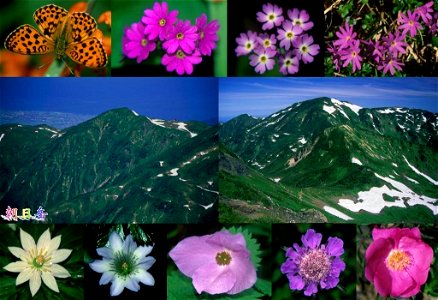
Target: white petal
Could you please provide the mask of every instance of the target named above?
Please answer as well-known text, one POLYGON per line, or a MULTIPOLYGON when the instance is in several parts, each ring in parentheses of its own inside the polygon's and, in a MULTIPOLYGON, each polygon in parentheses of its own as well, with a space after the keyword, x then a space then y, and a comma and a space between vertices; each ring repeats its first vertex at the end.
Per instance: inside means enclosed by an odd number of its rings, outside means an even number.
POLYGON ((156 261, 154 257, 148 256, 150 257, 146 257, 140 260, 137 265, 141 268, 145 270, 146 272, 155 262, 156 261))
POLYGON ((53 275, 54 276, 60 278, 66 278, 71 276, 69 272, 63 267, 58 264, 54 264, 50 266, 50 271, 53 275))
POLYGON ((104 285, 109 283, 112 279, 113 281, 114 275, 115 277, 115 272, 104 272, 99 282, 100 285, 104 285))
POLYGON ((37 293, 41 285, 41 278, 40 271, 33 270, 29 280, 30 292, 31 290, 32 297, 37 293))
POLYGON ((48 253, 52 253, 54 250, 58 249, 61 241, 61 235, 59 235, 52 239, 51 239, 49 243, 47 248, 48 252, 48 253))
POLYGON ((23 249, 26 251, 34 250, 36 247, 35 241, 34 240, 31 235, 26 232, 20 228, 20 238, 23 249))
POLYGON ((110 246, 113 250, 113 252, 117 252, 123 249, 123 243, 120 237, 116 232, 112 232, 109 239, 110 245, 110 246))
POLYGON ((27 254, 28 253, 21 248, 17 247, 8 247, 9 251, 16 257, 24 261, 27 254))
POLYGON ((140 246, 134 251, 134 255, 136 255, 139 259, 144 257, 146 256, 152 251, 153 247, 154 246, 140 246))
POLYGON ((152 275, 148 272, 142 269, 139 269, 134 276, 131 276, 135 279, 141 282, 146 285, 150 286, 154 286, 155 282, 155 281, 152 275))
POLYGON ((54 263, 58 263, 63 261, 67 259, 70 254, 71 254, 72 250, 66 249, 61 249, 59 250, 55 250, 52 255, 52 259, 51 262, 54 263))
POLYGON ((140 290, 140 286, 136 280, 132 278, 127 278, 125 285, 126 288, 134 292, 136 292, 140 290))
POLYGON ((10 272, 21 272, 29 266, 26 262, 22 261, 16 261, 18 262, 14 262, 10 263, 3 268, 10 272))
POLYGON ((20 272, 16 279, 16 285, 22 284, 23 283, 29 280, 32 273, 32 269, 30 267, 25 269, 21 272, 20 272))
POLYGON ((48 228, 39 238, 37 244, 37 249, 47 249, 51 240, 50 232, 48 228))
POLYGON ((99 255, 105 258, 112 259, 113 257, 113 252, 111 248, 105 247, 101 247, 103 248, 97 248, 96 251, 98 254, 99 255))
POLYGON ((125 286, 125 280, 117 276, 116 276, 112 282, 112 284, 110 288, 110 295, 113 296, 117 296, 121 294, 122 293, 125 286))
POLYGON ((44 283, 44 284, 52 290, 56 292, 59 292, 59 290, 55 279, 53 275, 49 272, 42 272, 42 276, 41 276, 44 283))
POLYGON ((92 270, 93 270, 96 272, 102 273, 110 271, 111 266, 110 264, 110 260, 105 259, 103 260, 96 260, 93 262, 89 264, 92 270))

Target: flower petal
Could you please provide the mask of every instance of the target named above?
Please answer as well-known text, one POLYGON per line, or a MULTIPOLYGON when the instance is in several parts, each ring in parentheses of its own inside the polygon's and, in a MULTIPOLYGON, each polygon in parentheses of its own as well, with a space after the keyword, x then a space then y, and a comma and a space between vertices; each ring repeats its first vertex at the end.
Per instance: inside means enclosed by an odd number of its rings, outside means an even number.
POLYGON ((310 296, 318 292, 317 285, 317 283, 315 282, 310 282, 305 289, 304 294, 306 296, 310 296))
POLYGON ((32 274, 32 267, 31 269, 30 267, 25 269, 21 272, 20 272, 16 279, 16 285, 22 284, 23 283, 29 280, 32 274))
POLYGON ((21 272, 27 268, 28 268, 29 264, 23 261, 16 261, 18 262, 14 262, 10 263, 3 268, 10 272, 21 272))
POLYGON ((334 256, 340 256, 344 253, 343 244, 343 240, 340 239, 336 237, 329 237, 326 249, 329 255, 334 256))
POLYGON ((71 254, 72 250, 66 249, 61 249, 53 252, 52 257, 51 263, 58 263, 63 261, 67 259, 70 254, 71 254))
POLYGON ((9 251, 16 257, 24 261, 27 254, 28 253, 21 248, 17 247, 8 247, 9 251))
POLYGON ((66 278, 71 276, 69 272, 63 267, 58 264, 52 264, 50 268, 50 270, 53 275, 54 276, 58 278, 66 278))
POLYGON ((193 274, 192 278, 194 286, 199 295, 204 291, 210 294, 214 294, 227 293, 232 289, 235 284, 237 280, 236 275, 228 268, 224 268, 219 266, 215 263, 211 263, 209 264, 205 264, 196 270, 193 274))
POLYGON ((112 296, 116 296, 120 295, 123 291, 125 287, 125 280, 117 276, 116 276, 114 280, 113 279, 112 284, 110 288, 110 295, 112 296))
POLYGON ((287 277, 289 281, 289 286, 291 290, 301 290, 305 287, 305 283, 302 277, 298 275, 297 276, 289 275, 288 273, 287 277))
POLYGON ((42 272, 41 277, 45 285, 55 292, 59 292, 59 290, 55 279, 51 272, 42 272))
POLYGON ((34 240, 31 235, 26 232, 20 228, 20 238, 22 246, 25 251, 29 251, 36 248, 36 245, 34 240))
POLYGON ((126 253, 130 253, 134 251, 137 247, 137 245, 134 241, 132 237, 132 235, 128 235, 123 243, 123 252, 126 253))
POLYGON ((233 272, 237 280, 235 284, 232 289, 227 293, 232 294, 236 294, 253 286, 257 279, 256 270, 250 259, 250 254, 246 251, 240 251, 236 252, 232 252, 232 260, 235 261, 228 266, 233 272))
POLYGON ((40 271, 38 271, 34 270, 31 275, 29 281, 30 290, 32 295, 32 297, 36 294, 41 286, 41 276, 40 271))
POLYGON ((110 264, 110 260, 105 259, 103 260, 96 260, 93 262, 89 264, 91 269, 96 272, 102 273, 110 271, 111 267, 110 264))
MULTIPOLYGON (((312 229, 309 229, 302 237, 301 239, 304 245, 309 248, 314 249, 320 245, 322 237, 322 234, 314 232, 316 231, 312 229)), ((313 289, 311 288, 309 289, 313 291, 313 289)))
POLYGON ((156 261, 154 257, 148 256, 150 257, 145 257, 141 259, 140 260, 137 264, 139 268, 141 268, 145 270, 146 272, 155 262, 156 261))
POLYGON ((112 259, 114 255, 112 249, 107 247, 100 247, 102 248, 97 248, 96 251, 98 254, 99 255, 105 258, 112 259))
POLYGON ((48 228, 39 238, 37 244, 37 249, 41 249, 46 248, 49 246, 51 239, 50 232, 48 228))
POLYGON ((152 251, 153 247, 154 246, 140 246, 135 250, 133 254, 138 258, 142 258, 146 256, 152 251))
POLYGON ((226 230, 222 230, 222 231, 214 233, 215 234, 205 236, 208 243, 214 244, 219 246, 220 247, 224 247, 231 250, 236 251, 246 250, 246 242, 242 234, 241 233, 235 234, 233 234, 226 230))
POLYGON ((150 286, 154 286, 155 282, 155 280, 151 274, 142 269, 138 269, 135 275, 132 276, 132 277, 146 285, 150 286))
POLYGON ((48 247, 47 245, 47 249, 48 253, 52 253, 54 250, 58 249, 61 241, 61 234, 50 240, 48 247))
POLYGON ((129 277, 128 276, 125 285, 125 287, 130 290, 136 292, 140 290, 140 286, 136 280, 132 278, 129 277))
POLYGON ((121 238, 118 233, 114 232, 112 232, 109 238, 110 246, 112 248, 113 252, 117 252, 122 250, 123 246, 123 243, 121 238))
POLYGON ((115 277, 115 272, 104 272, 100 279, 99 284, 102 285, 108 284, 112 279, 113 281, 114 275, 115 277))

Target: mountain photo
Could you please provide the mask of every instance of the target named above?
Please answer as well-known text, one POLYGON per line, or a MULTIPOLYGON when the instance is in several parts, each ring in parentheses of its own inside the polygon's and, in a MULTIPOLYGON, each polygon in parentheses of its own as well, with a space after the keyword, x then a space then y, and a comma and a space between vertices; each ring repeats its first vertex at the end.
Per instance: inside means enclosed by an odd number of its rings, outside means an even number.
POLYGON ((237 220, 241 222, 346 222, 350 223, 433 222, 438 221, 438 145, 437 82, 436 78, 422 79, 422 85, 418 85, 415 79, 347 79, 335 81, 329 78, 256 80, 251 78, 243 79, 226 78, 220 81, 220 156, 219 171, 220 205, 219 212, 222 223, 237 220))
POLYGON ((25 82, 2 86, 1 119, 0 132, 0 209, 3 213, 7 207, 18 208, 19 216, 22 208, 30 208, 34 213, 41 205, 48 214, 48 221, 54 223, 203 223, 217 221, 218 184, 217 86, 215 79, 184 80, 178 79, 113 78, 104 80, 41 80, 29 90, 16 92, 17 85, 25 82), (75 84, 81 85, 66 92, 67 87, 75 84), (54 127, 61 124, 67 124, 66 128, 54 127), (105 100, 93 101, 98 96, 105 100))

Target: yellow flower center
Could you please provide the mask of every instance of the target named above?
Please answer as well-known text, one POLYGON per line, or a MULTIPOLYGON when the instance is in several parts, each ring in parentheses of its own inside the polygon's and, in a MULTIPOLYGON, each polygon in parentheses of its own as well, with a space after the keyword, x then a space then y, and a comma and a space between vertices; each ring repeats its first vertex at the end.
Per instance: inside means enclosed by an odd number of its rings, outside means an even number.
POLYGON ((252 48, 252 45, 249 41, 247 44, 246 42, 246 47, 248 50, 252 48))
POLYGON ((229 252, 225 251, 223 251, 218 253, 217 253, 216 257, 216 261, 218 265, 223 266, 231 264, 232 258, 229 252))
POLYGON ((293 32, 288 32, 286 35, 286 36, 288 39, 292 39, 294 36, 293 32))
POLYGON ((302 23, 300 19, 296 19, 298 20, 295 20, 294 25, 302 26, 300 25, 302 25, 302 23))
POLYGON ((267 47, 271 46, 271 41, 268 39, 267 38, 264 42, 264 46, 267 47))
POLYGON ((177 39, 182 40, 184 38, 184 34, 182 33, 178 33, 176 36, 177 39))
POLYGON ((405 252, 401 250, 392 250, 386 259, 386 264, 388 268, 392 271, 404 271, 411 263, 411 257, 405 252))
POLYGON ((178 50, 176 54, 177 58, 181 59, 185 57, 185 55, 183 51, 179 50, 178 50))
POLYGON ((303 53, 307 53, 308 51, 308 47, 306 46, 301 46, 301 52, 303 53))
POLYGON ((275 14, 269 14, 268 19, 271 21, 273 21, 275 18, 276 17, 275 14))
POLYGON ((141 41, 141 45, 144 47, 148 44, 147 39, 142 39, 141 41))
POLYGON ((164 19, 160 19, 159 24, 159 25, 163 27, 164 26, 166 25, 166 20, 164 19))
POLYGON ((38 255, 33 259, 32 263, 34 267, 39 269, 43 267, 46 261, 45 257, 41 254, 39 255, 38 255))
POLYGON ((259 60, 261 61, 259 62, 266 63, 267 59, 268 58, 264 55, 263 55, 261 56, 260 56, 259 60))
POLYGON ((291 60, 287 59, 288 60, 284 60, 286 61, 284 62, 286 66, 288 66, 292 65, 292 64, 291 60))
POLYGON ((205 34, 204 33, 202 30, 199 35, 199 38, 202 39, 203 39, 205 34))

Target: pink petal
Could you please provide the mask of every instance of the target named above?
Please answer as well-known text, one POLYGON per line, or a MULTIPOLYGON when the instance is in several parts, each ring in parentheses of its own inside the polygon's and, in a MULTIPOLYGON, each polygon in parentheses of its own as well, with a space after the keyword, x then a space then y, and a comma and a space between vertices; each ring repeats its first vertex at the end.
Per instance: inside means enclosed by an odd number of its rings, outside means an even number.
POLYGON ((399 244, 399 249, 403 250, 410 254, 413 261, 413 265, 407 270, 408 272, 415 281, 421 285, 425 283, 427 280, 428 275, 433 258, 433 251, 431 247, 423 242, 409 237, 401 237, 399 244))
POLYGON ((219 267, 215 262, 209 264, 205 263, 199 268, 195 271, 192 278, 194 287, 199 294, 204 291, 210 294, 214 294, 227 293, 232 289, 236 282, 236 276, 231 270, 226 267, 219 267))
POLYGON ((218 247, 222 246, 225 247, 230 250, 237 251, 247 251, 246 248, 246 242, 242 234, 232 234, 226 230, 222 230, 222 231, 216 233, 212 235, 207 235, 205 240, 209 243, 217 245, 218 247))
POLYGON ((377 267, 374 279, 374 284, 377 291, 382 297, 386 297, 390 295, 392 286, 392 283, 390 279, 390 274, 384 263, 380 263, 377 267))
POLYGON ((239 252, 232 252, 232 258, 234 261, 230 264, 229 268, 233 271, 234 274, 237 279, 235 284, 233 288, 227 294, 236 294, 251 287, 256 283, 257 277, 255 268, 250 259, 250 254, 246 251, 239 252))
POLYGON ((400 272, 394 271, 396 272, 389 271, 391 276, 386 279, 389 283, 389 278, 391 279, 391 290, 390 297, 401 297, 406 298, 416 294, 419 290, 419 286, 407 272, 401 271, 400 272))
POLYGON ((385 260, 389 253, 393 249, 393 245, 390 240, 384 239, 378 239, 371 243, 369 247, 367 248, 365 256, 366 261, 365 270, 365 275, 368 280, 372 282, 374 281, 374 278, 378 268, 381 265, 385 265, 385 260))

